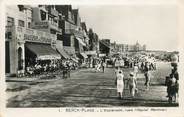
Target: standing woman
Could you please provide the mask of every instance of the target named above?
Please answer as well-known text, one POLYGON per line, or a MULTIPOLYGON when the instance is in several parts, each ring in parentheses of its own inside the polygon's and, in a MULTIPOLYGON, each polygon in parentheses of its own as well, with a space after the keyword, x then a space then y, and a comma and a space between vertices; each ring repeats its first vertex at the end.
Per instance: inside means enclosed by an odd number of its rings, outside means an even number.
POLYGON ((117 88, 117 92, 120 99, 122 99, 123 95, 124 85, 124 76, 122 70, 121 71, 120 69, 116 75, 117 88))
POLYGON ((150 77, 149 64, 146 62, 144 71, 145 73, 144 72, 145 78, 146 82, 145 80, 146 89, 149 90, 150 82, 150 77))
POLYGON ((128 84, 130 93, 132 97, 132 99, 135 95, 136 91, 138 91, 137 86, 135 85, 137 85, 135 73, 131 72, 130 75, 129 79, 128 80, 128 84))

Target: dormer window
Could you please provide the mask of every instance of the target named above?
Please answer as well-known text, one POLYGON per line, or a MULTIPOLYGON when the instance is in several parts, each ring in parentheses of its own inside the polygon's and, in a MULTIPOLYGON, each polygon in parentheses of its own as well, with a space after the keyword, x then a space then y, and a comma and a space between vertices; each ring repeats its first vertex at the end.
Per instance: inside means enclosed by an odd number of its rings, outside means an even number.
POLYGON ((24 6, 22 5, 18 5, 19 11, 23 12, 24 10, 24 6))
POLYGON ((40 9, 41 20, 46 20, 46 12, 45 12, 41 10, 40 9))

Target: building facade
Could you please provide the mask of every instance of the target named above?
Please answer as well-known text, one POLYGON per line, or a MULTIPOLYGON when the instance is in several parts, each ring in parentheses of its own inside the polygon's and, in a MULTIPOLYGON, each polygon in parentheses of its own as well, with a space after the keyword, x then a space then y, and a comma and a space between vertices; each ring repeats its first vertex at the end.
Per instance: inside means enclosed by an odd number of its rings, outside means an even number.
POLYGON ((99 40, 99 42, 100 54, 104 54, 108 56, 110 53, 110 39, 101 39, 103 40, 99 40))
POLYGON ((51 45, 56 42, 57 38, 56 35, 46 32, 38 30, 32 28, 33 14, 33 8, 29 6, 20 5, 16 6, 7 6, 6 15, 6 21, 5 51, 6 49, 5 56, 6 63, 5 65, 6 69, 6 73, 12 74, 16 74, 19 72, 25 73, 26 67, 32 63, 34 63, 38 60, 47 60, 47 59, 51 60, 56 59, 60 59, 60 55, 53 49, 51 45))
POLYGON ((146 45, 145 44, 143 45, 139 44, 137 40, 136 44, 132 45, 126 44, 117 44, 116 47, 116 51, 121 52, 133 52, 146 51, 146 45))

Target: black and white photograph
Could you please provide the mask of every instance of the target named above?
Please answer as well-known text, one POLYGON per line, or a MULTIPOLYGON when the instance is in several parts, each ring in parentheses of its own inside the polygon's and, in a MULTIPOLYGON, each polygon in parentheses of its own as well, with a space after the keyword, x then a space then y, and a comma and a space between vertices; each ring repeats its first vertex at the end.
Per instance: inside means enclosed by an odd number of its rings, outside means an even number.
POLYGON ((180 57, 178 33, 177 29, 178 27, 177 6, 173 4, 152 5, 148 4, 115 5, 111 4, 106 5, 100 4, 92 5, 84 4, 46 4, 9 4, 4 7, 5 21, 4 57, 5 91, 5 104, 6 108, 76 108, 97 108, 150 107, 165 107, 180 108, 179 98, 181 98, 180 91, 180 74, 179 70, 180 66, 180 57))

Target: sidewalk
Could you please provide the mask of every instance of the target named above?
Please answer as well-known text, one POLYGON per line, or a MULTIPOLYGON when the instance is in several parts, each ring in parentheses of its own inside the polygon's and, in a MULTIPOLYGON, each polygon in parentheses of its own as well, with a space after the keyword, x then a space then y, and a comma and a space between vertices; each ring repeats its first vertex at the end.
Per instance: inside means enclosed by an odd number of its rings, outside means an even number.
MULTIPOLYGON (((10 77, 6 76, 5 79, 6 77, 6 82, 34 82, 32 81, 37 82, 43 82, 55 80, 63 78, 63 76, 62 71, 57 71, 53 73, 51 73, 38 75, 30 77, 29 76, 19 77, 20 78, 16 77, 10 77)), ((78 70, 72 70, 71 73, 73 73, 81 69, 76 69, 78 70)))

